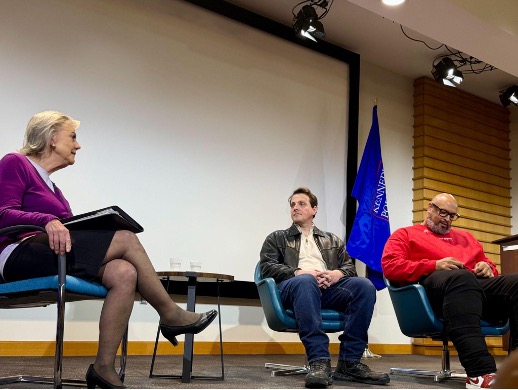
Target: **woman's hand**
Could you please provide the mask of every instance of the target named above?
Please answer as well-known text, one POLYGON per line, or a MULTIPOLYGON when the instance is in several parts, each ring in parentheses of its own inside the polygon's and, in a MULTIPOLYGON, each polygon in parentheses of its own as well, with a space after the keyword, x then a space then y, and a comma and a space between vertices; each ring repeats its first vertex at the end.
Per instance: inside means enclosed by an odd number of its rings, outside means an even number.
POLYGON ((56 219, 49 222, 45 227, 45 229, 49 237, 49 245, 51 249, 57 254, 63 254, 66 252, 70 252, 71 248, 71 240, 69 230, 58 220, 56 219))

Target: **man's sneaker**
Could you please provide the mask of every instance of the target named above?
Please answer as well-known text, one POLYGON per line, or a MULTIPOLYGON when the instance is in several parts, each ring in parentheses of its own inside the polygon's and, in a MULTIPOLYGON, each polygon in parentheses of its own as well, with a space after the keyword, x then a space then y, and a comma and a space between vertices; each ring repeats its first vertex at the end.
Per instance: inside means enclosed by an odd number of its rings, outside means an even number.
POLYGON ((330 359, 319 359, 309 363, 309 372, 305 378, 305 387, 310 388, 325 388, 332 384, 332 380, 331 363, 330 359))
POLYGON ((486 388, 490 388, 493 382, 495 377, 495 373, 490 373, 481 376, 475 377, 467 377, 466 382, 466 388, 469 389, 486 388))
POLYGON ((333 375, 334 379, 358 382, 369 384, 386 384, 390 382, 390 376, 386 373, 376 372, 372 370, 366 365, 358 361, 346 361, 340 360, 333 375))

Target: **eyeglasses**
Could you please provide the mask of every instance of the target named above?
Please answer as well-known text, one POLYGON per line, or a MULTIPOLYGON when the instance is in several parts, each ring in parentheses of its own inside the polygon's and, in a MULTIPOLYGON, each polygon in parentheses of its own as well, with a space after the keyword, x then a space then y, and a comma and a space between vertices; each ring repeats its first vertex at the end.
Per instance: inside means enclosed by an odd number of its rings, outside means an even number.
POLYGON ((434 203, 430 203, 437 209, 439 216, 440 216, 444 218, 448 216, 449 216, 451 221, 454 221, 460 218, 460 214, 456 213, 451 213, 447 210, 440 208, 435 204, 434 203))

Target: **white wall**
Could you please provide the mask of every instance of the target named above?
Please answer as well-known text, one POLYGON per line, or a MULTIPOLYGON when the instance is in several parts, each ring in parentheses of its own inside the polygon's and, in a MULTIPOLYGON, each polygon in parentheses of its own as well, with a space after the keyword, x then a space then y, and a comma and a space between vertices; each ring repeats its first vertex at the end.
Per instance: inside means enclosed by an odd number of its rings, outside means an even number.
MULTIPOLYGON (((346 70, 342 64, 278 40, 266 44, 257 31, 243 29, 236 23, 225 19, 224 26, 204 12, 202 18, 193 17, 196 7, 177 1, 73 1, 51 0, 40 2, 24 1, 4 2, 0 19, 0 103, 0 155, 20 148, 25 123, 33 113, 46 109, 59 109, 83 121, 78 133, 83 149, 79 152, 76 165, 53 175, 53 180, 62 188, 77 213, 112 204, 120 205, 147 229, 141 237, 157 269, 166 269, 169 256, 204 260, 204 270, 236 274, 236 279, 251 280, 251 271, 266 233, 290 225, 286 198, 296 185, 309 185, 318 194, 321 204, 316 224, 343 236, 345 230, 340 220, 345 188, 345 122, 346 70), (238 51, 227 50, 226 39, 237 41, 238 51), (199 39, 199 31, 216 33, 217 41, 209 40, 208 34, 199 39), (326 72, 315 72, 315 67, 324 61, 326 72), (191 237, 199 233, 204 239, 203 246, 191 237), (279 56, 274 49, 280 49, 286 57, 279 56), (246 240, 247 247, 235 245, 246 240)), ((370 64, 362 63, 361 75, 359 133, 360 157, 370 128, 372 106, 377 99, 391 226, 392 230, 412 223, 412 154, 413 94, 412 81, 370 64)), ((298 336, 273 332, 264 324, 262 308, 225 306, 222 311, 224 341, 298 341, 298 336)), ((54 336, 54 308, 0 311, 3 340, 52 340, 54 336)), ((66 340, 96 340, 100 302, 83 302, 68 305, 66 340)), ((400 332, 386 291, 380 291, 369 336, 371 343, 410 343, 400 332)), ((136 303, 130 326, 130 341, 154 340, 158 316, 150 306, 136 303)), ((218 340, 216 326, 197 336, 198 340, 218 340)), ((209 310, 210 306, 199 305, 197 311, 209 310)))
MULTIPOLYGON (((288 195, 298 186, 310 186, 319 197, 318 226, 345 237, 341 214, 345 197, 348 72, 348 65, 179 0, 45 1, 3 2, 0 17, 0 103, 0 156, 21 147, 25 125, 32 114, 47 109, 58 109, 82 121, 77 137, 82 146, 74 165, 52 176, 69 200, 76 214, 117 203, 146 228, 140 237, 157 270, 168 269, 168 257, 181 257, 186 268, 189 260, 202 260, 204 271, 232 274, 238 280, 251 281, 261 246, 268 232, 290 226, 288 195)), ((53 339, 51 310, 39 309, 0 313, 9 331, 7 339, 53 339), (33 319, 44 321, 36 335, 24 331, 33 319)), ((96 339, 99 302, 71 304, 66 317, 78 327, 67 327, 67 339, 96 339)), ((148 306, 136 305, 130 329, 130 340, 153 340, 158 315, 148 306)), ((252 310, 253 316, 244 309, 228 308, 230 313, 223 315, 226 326, 233 329, 242 317, 257 325, 264 319, 260 310, 252 310)), ((206 332, 199 338, 216 339, 216 332, 206 332)), ((244 339, 236 329, 236 340, 244 339)))
POLYGON ((294 188, 303 185, 311 187, 320 197, 319 224, 344 236, 344 227, 336 210, 341 210, 345 196, 347 66, 341 62, 294 45, 182 1, 74 1, 50 0, 42 2, 4 2, 0 18, 1 48, 0 96, 5 109, 1 115, 2 155, 21 146, 24 127, 32 114, 45 109, 58 109, 82 121, 77 137, 83 148, 78 153, 76 166, 57 172, 52 178, 68 198, 75 214, 118 204, 146 229, 140 237, 157 269, 169 269, 168 257, 177 257, 204 262, 203 270, 231 274, 239 280, 252 280, 252 269, 265 236, 273 230, 289 225, 287 197, 294 188))

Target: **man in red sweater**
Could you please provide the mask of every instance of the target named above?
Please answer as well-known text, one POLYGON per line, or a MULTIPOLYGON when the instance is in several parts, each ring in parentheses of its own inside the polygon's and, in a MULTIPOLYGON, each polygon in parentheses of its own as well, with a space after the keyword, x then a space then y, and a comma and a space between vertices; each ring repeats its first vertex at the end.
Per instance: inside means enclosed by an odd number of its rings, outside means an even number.
POLYGON ((451 228, 452 222, 459 218, 457 202, 452 195, 444 193, 435 196, 428 205, 426 220, 421 224, 398 229, 389 238, 385 246, 382 258, 383 273, 387 279, 401 285, 419 282, 424 287, 433 309, 436 314, 444 319, 445 328, 458 353, 460 361, 467 373, 466 388, 490 387, 496 371, 496 364, 488 349, 480 329, 480 319, 485 319, 494 321, 510 319, 511 337, 511 347, 514 351, 518 346, 518 274, 499 275, 495 265, 484 253, 482 245, 468 232, 451 228))

